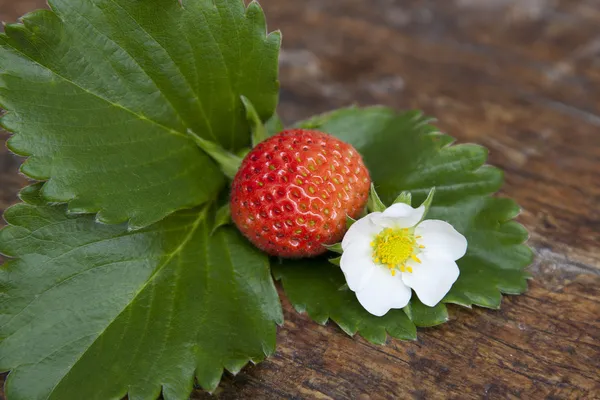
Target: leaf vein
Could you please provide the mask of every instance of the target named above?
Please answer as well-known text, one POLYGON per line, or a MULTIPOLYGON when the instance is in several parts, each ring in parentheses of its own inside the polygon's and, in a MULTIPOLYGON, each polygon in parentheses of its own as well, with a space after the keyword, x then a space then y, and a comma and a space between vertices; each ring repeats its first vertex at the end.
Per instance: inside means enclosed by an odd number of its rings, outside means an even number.
MULTIPOLYGON (((198 215, 189 232, 181 243, 166 259, 161 265, 159 265, 148 279, 133 296, 129 304, 111 321, 107 325, 102 331, 98 333, 94 342, 99 339, 125 310, 133 304, 141 293, 151 284, 155 285, 155 279, 163 268, 170 263, 172 259, 184 249, 190 241, 206 216, 207 208, 204 208, 198 215)), ((49 393, 48 400, 55 389, 71 372, 77 364, 87 352, 85 349, 72 364, 71 368, 63 377, 58 380, 53 389, 49 393)))
MULTIPOLYGON (((186 74, 184 74, 180 66, 171 55, 167 49, 153 36, 140 24, 138 20, 127 11, 124 7, 119 4, 114 0, 108 0, 112 3, 117 7, 121 9, 140 29, 144 34, 151 39, 163 50, 170 60, 176 67, 191 91, 195 96, 195 100, 198 105, 203 118, 205 120, 208 131, 215 141, 218 141, 214 133, 212 125, 204 109, 204 106, 200 100, 199 95, 193 86, 190 82, 186 74)), ((117 44, 117 46, 122 47, 117 44)), ((97 4, 93 2, 95 5, 97 4)))
POLYGON ((17 48, 9 44, 6 44, 12 49, 23 57, 29 60, 33 63, 50 72, 59 78, 88 94, 105 102, 116 108, 121 109, 137 117, 138 119, 148 121, 153 124, 158 126, 169 134, 186 138, 186 139, 191 141, 188 135, 177 131, 160 123, 160 122, 154 120, 146 117, 118 103, 116 103, 98 94, 93 92, 53 70, 51 68, 32 58, 17 48))

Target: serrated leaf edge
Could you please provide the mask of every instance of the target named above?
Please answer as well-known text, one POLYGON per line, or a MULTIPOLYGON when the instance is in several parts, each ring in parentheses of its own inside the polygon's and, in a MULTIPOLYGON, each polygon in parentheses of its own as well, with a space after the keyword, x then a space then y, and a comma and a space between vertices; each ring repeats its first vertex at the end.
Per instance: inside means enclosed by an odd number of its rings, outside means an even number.
MULTIPOLYGON (((440 141, 442 145, 437 149, 438 154, 449 149, 463 148, 466 146, 476 146, 479 148, 484 149, 486 153, 481 164, 469 170, 474 173, 487 170, 493 171, 499 175, 499 187, 503 186, 504 180, 504 171, 497 168, 486 163, 488 158, 487 148, 479 145, 470 143, 458 144, 454 144, 457 140, 451 136, 441 132, 437 128, 430 124, 436 120, 417 110, 413 110, 402 113, 397 112, 390 108, 383 106, 372 106, 363 108, 361 110, 386 111, 392 113, 397 117, 405 115, 414 120, 417 128, 419 129, 418 135, 428 136, 440 141)), ((346 112, 360 109, 355 105, 352 106, 327 112, 299 122, 294 125, 295 127, 311 129, 318 129, 329 119, 346 112)), ((447 317, 440 325, 452 319, 447 310, 446 304, 455 304, 467 308, 471 308, 475 305, 485 308, 489 308, 484 303, 474 301, 470 303, 463 303, 448 301, 444 298, 438 305, 443 305, 446 313, 447 317)), ((526 245, 527 239, 525 239, 519 246, 527 249, 531 255, 526 264, 522 266, 521 271, 524 271, 532 263, 534 255, 530 247, 526 245)), ((414 192, 420 192, 429 193, 428 198, 432 195, 433 190, 429 188, 413 189, 405 192, 411 194, 414 192)), ((512 215, 498 221, 500 226, 510 222, 516 223, 514 220, 517 215, 512 215)), ((328 314, 328 319, 333 321, 345 332, 351 336, 359 332, 357 331, 351 334, 338 322, 333 319, 328 314)), ((513 295, 516 293, 509 293, 496 285, 496 287, 502 298, 502 295, 513 295)), ((494 195, 500 188, 481 196, 495 198, 494 195)), ((276 280, 281 281, 285 291, 285 283, 282 275, 275 276, 276 280)), ((347 219, 347 227, 349 228, 355 221, 347 219)), ((306 312, 307 306, 303 304, 302 311, 306 312)), ((524 273, 524 279, 528 279, 528 274, 524 273)), ((423 328, 428 328, 428 326, 418 327, 423 328)), ((294 308, 300 312, 294 304, 294 308)), ((413 321, 408 314, 410 320, 413 321)), ((515 204, 517 203, 511 199, 515 204)))
MULTIPOLYGON (((15 111, 8 109, 0 100, 0 109, 5 111, 0 117, 0 126, 12 135, 6 142, 6 147, 13 153, 26 159, 19 168, 20 172, 27 177, 42 184, 40 194, 47 204, 67 204, 67 213, 74 215, 95 214, 97 223, 109 225, 118 225, 126 222, 128 226, 128 231, 134 231, 143 228, 159 221, 160 219, 139 225, 135 223, 135 216, 133 213, 126 218, 121 220, 107 220, 102 217, 103 208, 94 206, 86 207, 76 210, 72 210, 72 202, 77 200, 77 195, 61 198, 53 198, 45 194, 44 187, 53 180, 53 176, 42 176, 36 177, 26 171, 26 165, 29 160, 36 158, 35 154, 18 150, 10 145, 11 139, 20 133, 5 125, 3 122, 5 117, 15 111)), ((259 11, 264 21, 265 32, 264 33, 264 43, 272 42, 281 48, 282 34, 280 30, 268 32, 266 25, 266 20, 264 11, 260 5, 256 0, 252 0, 247 6, 243 0, 233 0, 240 3, 244 8, 244 18, 248 18, 250 11, 259 11)), ((50 10, 44 9, 35 10, 24 15, 20 18, 20 22, 11 24, 6 24, 6 27, 13 26, 19 29, 27 27, 27 20, 39 13, 49 13, 58 18, 53 2, 49 0, 48 3, 50 10)), ((175 209, 169 214, 163 217, 163 219, 176 212, 207 204, 207 201, 199 203, 193 203, 185 204, 175 209)), ((184 132, 179 132, 165 126, 163 128, 173 134, 192 139, 184 132)), ((6 31, 0 33, 0 38, 8 37, 6 31)), ((116 107, 124 108, 121 105, 105 100, 116 107)), ((185 9, 183 2, 179 0, 178 3, 182 10, 185 9)), ((211 3, 214 8, 217 9, 216 1, 212 0, 211 3)), ((277 77, 276 88, 280 88, 280 82, 277 77)), ((16 49, 11 46, 13 50, 21 53, 19 49, 16 49)), ((138 117, 148 119, 143 116, 136 114, 138 117)), ((126 109, 128 111, 135 114, 133 111, 126 109)), ((153 121, 158 125, 163 125, 153 121)), ((44 68, 48 69, 45 65, 44 68)))
MULTIPOLYGON (((235 364, 218 366, 219 370, 218 378, 213 384, 206 386, 199 384, 203 389, 212 394, 221 382, 223 377, 223 373, 227 371, 234 375, 240 372, 248 363, 257 364, 276 353, 276 341, 272 347, 264 339, 261 344, 262 348, 263 356, 255 358, 249 357, 244 357, 238 360, 235 364)), ((152 281, 177 254, 183 250, 186 245, 193 237, 202 221, 205 219, 210 208, 210 204, 202 208, 185 238, 175 250, 161 263, 138 289, 131 299, 130 303, 134 301, 152 281)), ((65 205, 64 203, 50 204, 41 203, 41 197, 30 197, 30 195, 40 191, 43 184, 42 182, 37 182, 22 189, 17 196, 23 201, 11 206, 5 211, 4 215, 17 208, 25 206, 36 207, 44 207, 65 205)), ((4 270, 22 258, 4 252, 0 250, 0 254, 7 258, 0 266, 0 270, 4 270)), ((278 326, 283 326, 284 322, 283 311, 281 307, 281 301, 279 301, 279 312, 275 319, 269 319, 278 326)), ((4 218, 7 225, 0 229, 0 233, 14 229, 19 229, 21 225, 11 222, 4 218)), ((98 333, 97 338, 101 337, 112 324, 124 311, 124 309, 101 331, 98 333)), ((197 366, 190 378, 197 381, 197 366)), ((85 350, 72 364, 76 364, 86 353, 85 350)), ((10 378, 11 374, 9 373, 5 384, 5 388, 10 378)), ((271 269, 270 263, 267 261, 266 268, 271 269)), ((122 397, 126 396, 129 393, 128 388, 122 397)), ((11 372, 19 366, 10 367, 11 372)), ((161 384, 161 394, 165 384, 161 384)), ((8 372, 8 370, 0 372, 8 372)))

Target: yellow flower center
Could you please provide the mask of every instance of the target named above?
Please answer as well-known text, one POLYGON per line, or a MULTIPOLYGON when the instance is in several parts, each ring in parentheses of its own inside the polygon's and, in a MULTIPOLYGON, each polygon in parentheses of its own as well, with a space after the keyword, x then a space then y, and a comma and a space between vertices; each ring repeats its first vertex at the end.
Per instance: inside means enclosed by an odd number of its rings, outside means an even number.
POLYGON ((425 246, 416 244, 420 236, 415 236, 413 231, 406 228, 402 229, 398 229, 386 228, 378 234, 370 244, 373 249, 372 256, 375 263, 383 265, 389 269, 394 277, 398 269, 399 271, 413 273, 412 267, 405 265, 411 259, 418 263, 422 263, 416 254, 425 246))

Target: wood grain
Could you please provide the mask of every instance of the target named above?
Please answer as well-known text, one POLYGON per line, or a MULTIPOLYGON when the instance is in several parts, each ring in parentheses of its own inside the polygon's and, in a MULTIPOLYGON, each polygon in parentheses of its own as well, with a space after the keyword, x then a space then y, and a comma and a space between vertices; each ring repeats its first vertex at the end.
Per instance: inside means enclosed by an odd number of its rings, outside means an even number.
MULTIPOLYGON (((411 398, 424 399, 461 398, 600 399, 600 29, 600 0, 406 0, 306 0, 302 1, 262 0, 272 28, 283 30, 281 115, 289 122, 350 103, 365 105, 379 103, 402 109, 419 108, 438 118, 440 127, 462 142, 475 142, 490 148, 490 162, 506 170, 506 184, 501 194, 515 198, 525 208, 519 219, 531 232, 530 244, 537 252, 529 291, 524 296, 506 297, 500 311, 450 307, 452 320, 444 326, 420 331, 418 342, 388 341, 387 346, 375 346, 359 338, 349 338, 333 325, 320 326, 294 311, 284 299, 286 323, 278 332, 278 352, 265 362, 224 378, 216 397, 225 399, 264 398, 347 398, 368 399, 411 398)), ((18 160, 0 149, 0 209, 15 201, 15 194, 25 180, 17 175, 18 160)), ((19 13, 43 5, 43 1, 17 2, 0 0, 0 19, 13 21, 19 13)), ((198 389, 192 399, 212 398, 198 389)))

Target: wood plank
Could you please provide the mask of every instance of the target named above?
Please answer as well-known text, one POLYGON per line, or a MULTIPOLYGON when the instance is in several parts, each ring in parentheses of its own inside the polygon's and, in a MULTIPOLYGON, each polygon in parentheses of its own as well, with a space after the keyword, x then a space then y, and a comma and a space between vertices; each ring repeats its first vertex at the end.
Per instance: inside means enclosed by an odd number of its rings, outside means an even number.
MULTIPOLYGON (((319 326, 297 312, 284 300, 286 323, 278 332, 278 352, 266 362, 245 369, 236 376, 226 376, 218 391, 219 398, 456 398, 600 398, 600 35, 600 0, 478 0, 418 1, 306 0, 302 2, 262 0, 271 28, 283 30, 281 113, 287 122, 355 102, 363 105, 380 103, 401 109, 418 108, 439 118, 439 126, 462 142, 475 142, 490 148, 490 162, 506 170, 506 183, 501 194, 513 197, 525 208, 519 219, 531 232, 530 244, 537 254, 529 291, 524 296, 506 296, 500 311, 451 307, 451 322, 440 327, 420 330, 418 342, 388 341, 386 346, 375 346, 359 338, 349 338, 333 325, 319 326)), ((16 174, 17 160, 0 150, 0 209, 12 202, 24 179, 16 174)), ((12 0, 0 0, 0 18, 13 21, 17 15, 12 0)), ((18 12, 41 5, 42 1, 29 0, 18 12)), ((213 398, 197 389, 193 399, 213 398)))
MULTIPOLYGON (((592 398, 600 392, 600 344, 597 339, 600 335, 600 278, 579 277, 559 289, 549 291, 545 278, 537 276, 526 295, 505 298, 500 311, 450 307, 452 320, 443 326, 419 331, 418 342, 404 342, 390 339, 385 346, 373 345, 360 338, 352 339, 335 326, 318 326, 286 305, 286 325, 279 331, 277 354, 258 366, 246 368, 236 377, 227 376, 219 391, 221 398, 365 398, 378 399, 411 397, 421 399, 470 398, 592 398)), ((193 399, 210 399, 208 395, 196 391, 193 399)))

